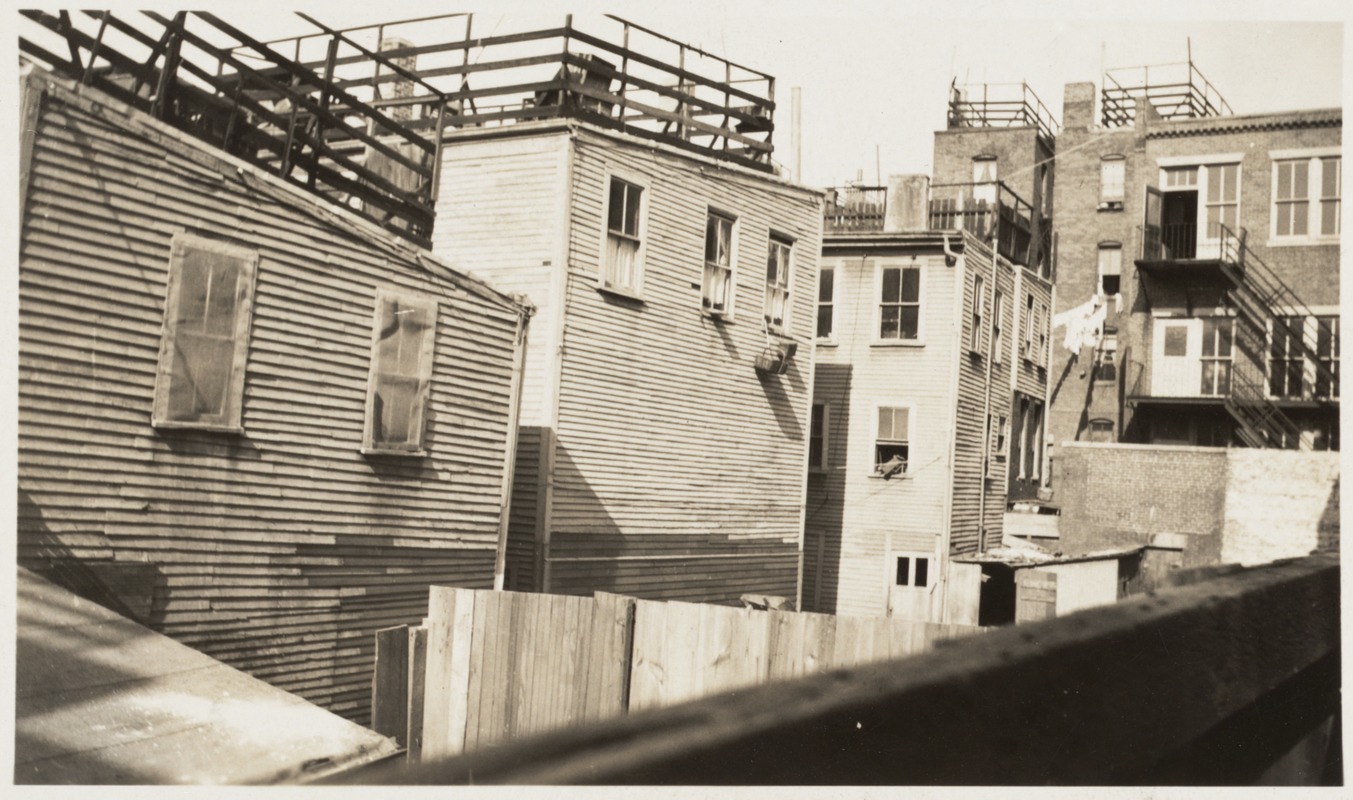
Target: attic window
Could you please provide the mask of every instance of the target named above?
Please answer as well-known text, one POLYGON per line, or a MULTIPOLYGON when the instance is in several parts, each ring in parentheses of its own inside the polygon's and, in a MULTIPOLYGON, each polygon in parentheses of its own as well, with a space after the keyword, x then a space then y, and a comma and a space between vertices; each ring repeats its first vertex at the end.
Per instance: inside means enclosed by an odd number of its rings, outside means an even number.
POLYGON ((241 411, 255 275, 259 258, 257 252, 181 232, 172 238, 165 315, 156 378, 152 422, 156 428, 187 428, 228 431, 241 431, 241 411))
POLYGON ((438 307, 434 299, 408 294, 379 290, 376 298, 372 352, 362 453, 420 455, 423 451, 426 407, 429 395, 438 307))

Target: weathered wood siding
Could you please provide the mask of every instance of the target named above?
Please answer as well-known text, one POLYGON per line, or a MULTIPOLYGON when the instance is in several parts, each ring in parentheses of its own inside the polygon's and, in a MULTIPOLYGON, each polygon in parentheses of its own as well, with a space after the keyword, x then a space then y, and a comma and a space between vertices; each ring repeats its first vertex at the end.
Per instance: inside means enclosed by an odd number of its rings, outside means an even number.
POLYGON ((584 129, 574 141, 569 264, 550 525, 548 590, 570 594, 606 590, 648 598, 732 602, 748 591, 793 597, 796 589, 812 365, 811 343, 821 224, 819 195, 776 180, 584 129), (596 289, 604 232, 602 216, 609 170, 618 168, 649 180, 642 302, 606 295, 596 289), (787 375, 759 376, 752 363, 768 342, 761 320, 768 244, 772 230, 794 240, 789 334, 800 346, 787 375), (735 319, 718 322, 700 313, 706 216, 711 206, 737 216, 735 319))
POLYGON ((1004 262, 994 264, 989 250, 968 237, 965 244, 963 262, 964 295, 960 318, 962 322, 955 415, 955 460, 949 553, 953 555, 977 552, 985 542, 986 547, 998 546, 1001 541, 1006 498, 1005 463, 993 457, 988 463, 989 442, 988 413, 993 420, 1009 413, 1011 401, 1010 375, 1013 361, 1006 345, 1010 340, 1010 317, 1015 280, 1010 266, 1004 262), (993 286, 1002 293, 1002 353, 1000 364, 992 361, 993 286), (982 277, 980 346, 978 354, 971 351, 973 316, 975 278, 982 277))
POLYGON ((20 561, 103 599, 186 644, 360 722, 368 718, 374 630, 421 620, 431 583, 488 588, 493 578, 519 306, 467 276, 426 269, 409 246, 91 91, 79 99, 60 82, 40 80, 51 87, 38 118, 20 248, 18 547, 20 561), (217 237, 260 252, 244 389, 242 434, 155 430, 150 421, 172 234, 184 230, 217 237), (434 297, 440 303, 424 458, 360 455, 376 291, 390 286, 434 297))
POLYGON ((492 281, 501 290, 526 295, 535 306, 524 368, 520 422, 508 541, 507 588, 529 588, 535 584, 535 546, 543 447, 548 446, 548 430, 552 429, 556 377, 551 356, 557 349, 558 300, 556 282, 562 259, 566 217, 569 134, 564 130, 538 135, 488 139, 449 140, 442 151, 437 218, 433 235, 433 251, 492 281))
POLYGON ((961 354, 957 348, 962 322, 957 318, 960 266, 946 267, 943 256, 883 249, 862 256, 827 250, 822 266, 835 265, 835 345, 817 345, 814 401, 831 404, 829 471, 810 478, 805 540, 823 551, 805 555, 805 588, 821 586, 815 610, 845 614, 887 614, 889 586, 893 583, 893 553, 934 556, 931 581, 936 580, 946 521, 946 498, 951 480, 950 445, 954 435, 954 369, 961 354), (877 344, 879 320, 877 272, 881 265, 922 267, 919 341, 913 344, 877 344), (879 407, 909 406, 911 437, 906 477, 886 480, 872 476, 879 407))

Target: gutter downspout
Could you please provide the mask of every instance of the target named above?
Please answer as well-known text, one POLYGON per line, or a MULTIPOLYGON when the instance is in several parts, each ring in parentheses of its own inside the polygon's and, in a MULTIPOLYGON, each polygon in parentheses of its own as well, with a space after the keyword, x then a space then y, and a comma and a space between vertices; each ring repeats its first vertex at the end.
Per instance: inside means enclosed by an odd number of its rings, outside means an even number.
POLYGON ((508 538, 514 474, 520 424, 520 411, 525 368, 525 359, 531 307, 527 306, 519 310, 514 356, 513 373, 509 402, 510 416, 507 434, 507 448, 504 461, 500 507, 500 517, 494 567, 494 591, 504 590, 507 543, 508 538))

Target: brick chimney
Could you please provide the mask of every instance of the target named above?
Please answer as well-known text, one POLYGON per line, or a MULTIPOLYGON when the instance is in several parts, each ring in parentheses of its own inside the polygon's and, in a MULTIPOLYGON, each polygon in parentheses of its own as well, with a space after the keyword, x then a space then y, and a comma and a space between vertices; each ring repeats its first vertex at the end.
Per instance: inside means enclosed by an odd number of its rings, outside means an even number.
POLYGON ((922 174, 899 174, 889 176, 887 191, 887 204, 883 230, 890 233, 897 232, 923 231, 929 228, 928 218, 929 176, 922 174))
POLYGON ((1088 129, 1095 126, 1094 114, 1096 89, 1094 82, 1077 82, 1066 84, 1064 92, 1063 115, 1063 130, 1088 129))
MULTIPOLYGON (((380 92, 382 98, 391 99, 412 97, 414 93, 413 81, 402 77, 397 80, 381 85, 380 92)), ((413 43, 406 39, 398 37, 386 37, 380 43, 379 51, 395 50, 412 47, 413 43)), ((406 121, 412 118, 412 106, 403 105, 389 108, 386 115, 397 121, 406 121)), ((409 55, 391 59, 393 63, 406 70, 413 71, 416 65, 416 56, 409 55)), ((393 71, 382 67, 381 74, 387 74, 393 71)))

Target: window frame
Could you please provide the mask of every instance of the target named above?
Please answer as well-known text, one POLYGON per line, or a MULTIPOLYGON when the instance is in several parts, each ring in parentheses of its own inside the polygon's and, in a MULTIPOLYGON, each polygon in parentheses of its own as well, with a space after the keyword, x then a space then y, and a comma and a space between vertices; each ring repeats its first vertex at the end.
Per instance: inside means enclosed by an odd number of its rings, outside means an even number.
POLYGON ((1281 314, 1270 319, 1269 323, 1267 356, 1265 360, 1266 374, 1265 388, 1267 396, 1271 399, 1307 399, 1309 389, 1314 389, 1308 384, 1306 359, 1299 344, 1293 344, 1293 338, 1305 339, 1307 326, 1311 317, 1293 314, 1281 314), (1284 385, 1289 391, 1281 394, 1274 392, 1274 382, 1279 362, 1286 367, 1284 385), (1297 380, 1299 385, 1296 392, 1290 391, 1291 364, 1300 365, 1297 380), (1282 340, 1283 348, 1282 353, 1278 353, 1278 333, 1280 322, 1288 335, 1282 340))
POLYGON ((890 571, 891 581, 890 589, 906 589, 920 591, 927 591, 936 583, 935 572, 935 554, 909 551, 891 551, 892 567, 890 571), (917 565, 923 560, 926 564, 926 583, 917 585, 916 581, 917 565), (902 559, 907 559, 907 582, 898 582, 898 568, 902 559))
POLYGON ((985 279, 982 275, 974 273, 973 278, 973 283, 971 319, 971 328, 969 346, 970 353, 979 356, 984 355, 982 348, 983 338, 983 312, 985 305, 985 279))
POLYGON ((596 285, 596 290, 609 294, 642 301, 646 274, 645 268, 649 205, 651 197, 650 182, 634 173, 609 169, 605 174, 603 186, 600 247, 596 285), (639 190, 639 203, 636 218, 637 233, 632 236, 622 231, 617 234, 610 229, 611 195, 612 184, 617 181, 639 190), (636 250, 634 258, 634 279, 632 285, 624 286, 607 282, 612 267, 609 263, 609 243, 613 235, 636 242, 636 250))
POLYGON ((1026 292, 1026 303, 1024 311, 1023 350, 1022 354, 1024 361, 1032 363, 1034 362, 1033 351, 1035 316, 1035 298, 1033 292, 1026 292))
POLYGON ((712 206, 706 209, 701 265, 701 314, 716 320, 733 320, 735 312, 736 285, 738 261, 739 218, 734 214, 712 206), (708 261, 710 222, 716 218, 728 222, 728 264, 724 265, 708 261), (723 310, 714 308, 714 300, 709 293, 711 288, 709 279, 711 266, 728 271, 725 285, 726 293, 723 310))
POLYGON ((1098 244, 1097 251, 1097 293, 1102 297, 1107 297, 1117 294, 1121 294, 1122 288, 1122 259, 1123 247, 1121 242, 1115 241, 1103 241, 1098 244), (1109 253, 1117 253, 1116 263, 1117 273, 1106 273, 1105 255, 1109 253), (1103 279, 1110 274, 1119 280, 1118 291, 1112 293, 1108 293, 1103 279))
POLYGON ((1126 157, 1122 154, 1111 154, 1100 157, 1100 175, 1099 210, 1105 210, 1122 211, 1125 206, 1126 182, 1126 157), (1114 185, 1106 180, 1106 167, 1116 163, 1120 172, 1117 183, 1117 195, 1109 194, 1109 189, 1114 185))
MULTIPOLYGON (((915 404, 911 402, 893 402, 885 404, 877 404, 873 406, 873 434, 870 452, 871 457, 869 479, 884 479, 878 469, 883 462, 878 461, 878 449, 881 444, 892 446, 901 445, 907 447, 906 462, 902 470, 893 477, 906 477, 910 475, 910 469, 914 461, 912 449, 915 426, 915 404), (907 411, 907 430, 905 439, 891 438, 885 440, 880 437, 880 429, 881 413, 885 408, 893 411, 902 410, 907 411)), ((895 425, 896 418, 894 414, 892 421, 895 425)))
POLYGON ((808 435, 809 444, 808 457, 808 469, 810 473, 824 473, 828 471, 830 447, 831 402, 815 403, 810 406, 810 423, 808 435), (817 413, 818 409, 821 409, 821 436, 814 437, 812 429, 814 422, 813 418, 817 413), (815 462, 812 456, 812 444, 814 438, 820 439, 818 458, 815 462))
POLYGON ((436 351, 435 342, 440 319, 440 304, 436 298, 414 291, 385 286, 377 288, 373 305, 372 328, 362 440, 360 452, 365 455, 426 457, 427 418, 432 396, 432 377, 436 351), (381 311, 385 302, 394 300, 410 306, 421 307, 428 313, 431 323, 421 344, 419 386, 422 394, 416 441, 406 444, 377 443, 373 440, 375 417, 374 411, 378 385, 381 324, 381 311))
POLYGON ((815 305, 814 327, 814 336, 817 343, 836 345, 835 330, 835 295, 837 290, 836 271, 837 264, 833 264, 820 266, 817 284, 817 297, 815 305), (830 300, 822 301, 823 275, 831 274, 832 291, 830 300), (827 333, 824 337, 821 333, 821 315, 824 307, 828 310, 830 319, 827 333))
POLYGON ((915 347, 925 346, 925 324, 924 313, 926 285, 926 263, 913 259, 908 261, 892 260, 880 260, 876 262, 874 279, 872 344, 876 346, 915 347), (899 311, 899 338, 883 338, 882 331, 884 302, 883 297, 884 274, 887 269, 898 269, 903 271, 899 276, 899 301, 888 305, 896 305, 900 308, 913 305, 917 308, 917 319, 916 334, 914 338, 905 338, 900 336, 902 331, 901 316, 899 311), (914 269, 917 273, 917 299, 913 304, 901 301, 901 290, 907 269, 914 269))
POLYGON ((1334 380, 1332 386, 1328 387, 1329 391, 1321 391, 1321 377, 1317 371, 1313 382, 1312 393, 1315 398, 1338 400, 1340 396, 1339 385, 1341 377, 1339 372, 1340 352, 1339 354, 1340 321, 1341 317, 1337 314, 1314 314, 1316 330, 1316 345, 1315 352, 1317 361, 1326 365, 1327 369, 1332 372, 1334 380), (1322 321, 1328 321, 1332 323, 1329 327, 1330 332, 1329 353, 1325 358, 1320 356, 1322 321))
POLYGON ((1270 151, 1271 164, 1269 245, 1274 246, 1336 245, 1340 241, 1342 200, 1342 160, 1340 147, 1323 147, 1297 150, 1270 151), (1279 197, 1280 175, 1283 165, 1305 164, 1307 174, 1307 190, 1304 196, 1279 197), (1306 205, 1306 233, 1279 233, 1280 206, 1290 206, 1302 203, 1306 205), (1323 208, 1331 202, 1336 208, 1334 216, 1335 231, 1331 234, 1323 231, 1323 208), (1337 162, 1335 166, 1334 195, 1324 195, 1324 176, 1331 162, 1337 162))
POLYGON ((1004 292, 997 286, 993 293, 992 324, 992 359, 994 363, 1000 364, 1003 360, 1002 352, 1003 348, 1003 306, 1004 292))
POLYGON ((1235 318, 1227 315, 1216 315, 1202 318, 1201 335, 1201 347, 1199 355, 1200 373, 1199 397, 1226 397, 1230 395, 1234 369, 1235 341, 1235 318), (1219 326, 1224 320, 1230 328, 1228 352, 1223 356, 1220 352, 1221 331, 1219 326), (1206 378, 1208 364, 1214 364, 1218 370, 1224 363, 1225 367, 1224 372, 1214 372, 1211 382, 1213 391, 1209 392, 1203 391, 1203 382, 1206 378), (1224 374, 1225 389, 1218 391, 1222 382, 1219 374, 1224 374), (1208 355, 1209 347, 1214 348, 1215 353, 1208 355), (1209 327, 1213 329, 1209 337, 1209 327))
POLYGON ((151 425, 158 430, 198 430, 228 433, 243 433, 243 400, 259 266, 261 259, 258 249, 178 230, 171 238, 166 280, 165 301, 152 402, 151 425), (178 319, 182 296, 182 263, 190 247, 241 260, 233 333, 234 347, 227 382, 225 411, 214 419, 178 420, 169 419, 169 396, 178 336, 178 319))
POLYGON ((781 247, 784 251, 783 274, 782 281, 772 285, 769 274, 766 277, 763 300, 763 317, 765 330, 772 335, 787 336, 791 325, 793 286, 794 272, 795 240, 790 236, 771 230, 768 235, 767 254, 767 274, 769 272, 772 257, 781 247), (783 292, 781 320, 778 325, 773 324, 769 317, 769 306, 774 293, 783 292))
POLYGON ((1092 381, 1097 384, 1117 384, 1119 372, 1119 365, 1116 357, 1118 350, 1118 334, 1117 329, 1109 330, 1107 326, 1094 353, 1094 361, 1092 365, 1092 381), (1113 371, 1110 377, 1103 377, 1102 372, 1106 366, 1113 371))

